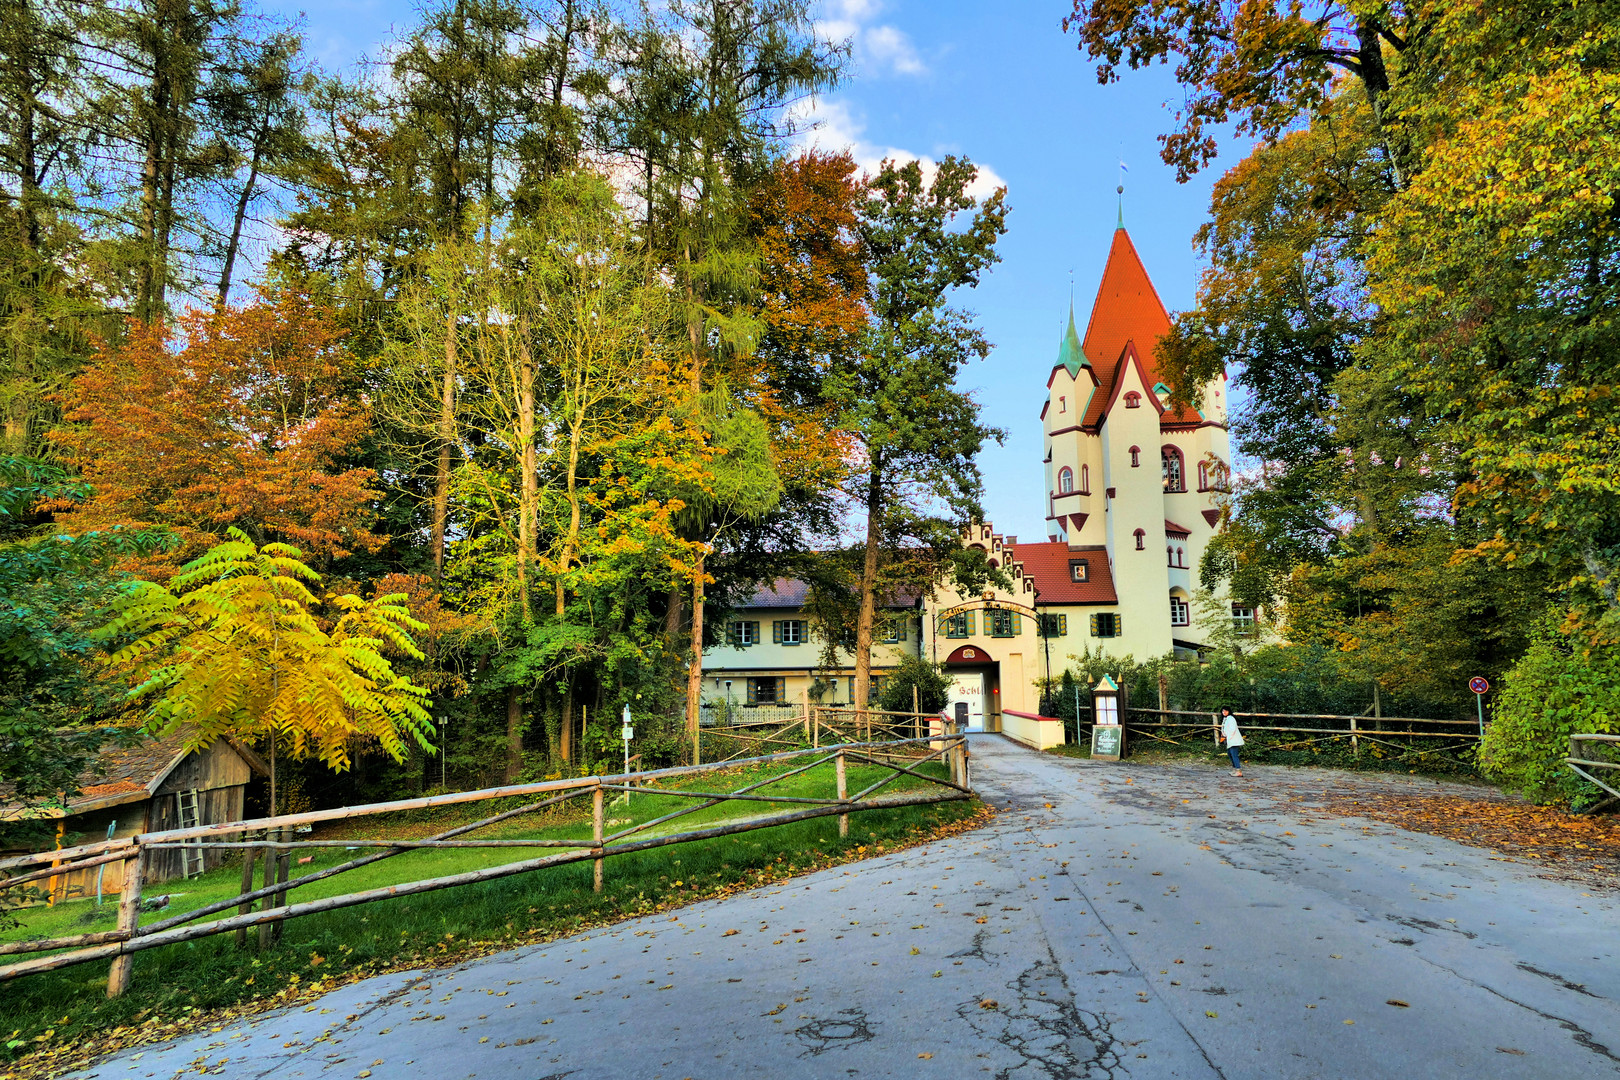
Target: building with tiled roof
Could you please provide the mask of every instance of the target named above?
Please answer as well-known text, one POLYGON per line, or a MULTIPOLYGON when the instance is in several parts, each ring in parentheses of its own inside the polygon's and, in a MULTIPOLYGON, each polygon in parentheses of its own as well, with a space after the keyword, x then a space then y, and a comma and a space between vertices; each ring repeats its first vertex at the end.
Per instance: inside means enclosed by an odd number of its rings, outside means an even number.
MULTIPOLYGON (((1144 659, 1171 654, 1194 656, 1209 637, 1192 602, 1196 566, 1219 525, 1230 460, 1223 376, 1203 392, 1195 408, 1171 405, 1171 388, 1160 372, 1156 349, 1172 323, 1122 223, 1115 232, 1083 337, 1071 306, 1041 407, 1046 540, 1032 543, 997 534, 990 523, 975 524, 962 536, 963 545, 980 548, 1010 578, 1011 586, 964 597, 943 584, 914 606, 916 618, 891 612, 900 632, 873 654, 877 677, 905 652, 917 652, 946 666, 953 679, 950 708, 974 729, 999 730, 1039 746, 1052 744, 1051 722, 1034 719, 1044 681, 1057 677, 1085 650, 1144 659)), ((803 584, 781 581, 756 595, 705 673, 719 688, 729 676, 779 680, 748 698, 797 701, 796 688, 813 685, 812 669, 793 679, 776 654, 796 648, 809 623, 782 611, 804 601, 803 584), (770 671, 739 663, 754 647, 770 671), (770 619, 751 622, 748 610, 770 613, 770 619)))

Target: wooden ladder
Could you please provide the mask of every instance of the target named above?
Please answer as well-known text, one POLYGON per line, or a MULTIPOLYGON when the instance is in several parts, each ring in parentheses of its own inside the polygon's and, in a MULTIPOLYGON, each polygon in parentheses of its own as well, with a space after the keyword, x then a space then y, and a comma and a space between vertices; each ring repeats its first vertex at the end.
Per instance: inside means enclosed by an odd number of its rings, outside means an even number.
MULTIPOLYGON (((199 790, 181 791, 177 796, 177 805, 180 828, 191 828, 200 825, 200 813, 199 790)), ((205 857, 199 840, 189 840, 181 848, 183 876, 188 879, 202 873, 205 868, 205 857)))

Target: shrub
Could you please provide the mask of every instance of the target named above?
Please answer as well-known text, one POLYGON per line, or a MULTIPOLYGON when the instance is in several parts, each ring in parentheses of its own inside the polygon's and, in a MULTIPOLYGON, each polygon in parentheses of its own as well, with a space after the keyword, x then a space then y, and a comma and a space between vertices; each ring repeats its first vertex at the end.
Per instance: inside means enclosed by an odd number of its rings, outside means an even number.
POLYGON ((1541 803, 1565 800, 1578 804, 1591 801, 1596 790, 1565 766, 1569 734, 1620 733, 1620 656, 1614 649, 1593 649, 1549 621, 1536 629, 1529 649, 1505 675, 1495 704, 1494 720, 1481 747, 1480 762, 1482 771, 1541 803))
POLYGON ((921 712, 932 713, 944 709, 947 703, 950 680, 940 667, 919 657, 907 656, 893 672, 886 683, 878 703, 878 708, 899 712, 911 712, 913 708, 913 686, 917 688, 917 707, 921 712))

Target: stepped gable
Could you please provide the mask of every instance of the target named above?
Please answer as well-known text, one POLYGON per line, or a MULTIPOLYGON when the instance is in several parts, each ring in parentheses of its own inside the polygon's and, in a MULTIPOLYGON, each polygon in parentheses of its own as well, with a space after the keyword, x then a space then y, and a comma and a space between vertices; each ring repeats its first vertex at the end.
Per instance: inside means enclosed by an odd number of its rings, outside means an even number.
POLYGON ((1019 543, 1010 551, 1009 558, 1016 558, 1024 577, 1033 579, 1038 596, 1034 603, 1118 604, 1106 547, 1101 545, 1072 547, 1065 541, 1019 543), (1080 582, 1073 581, 1070 565, 1076 558, 1087 561, 1088 581, 1080 582))
MULTIPOLYGON (((1128 359, 1125 347, 1133 345, 1147 378, 1149 392, 1161 380, 1155 350, 1158 339, 1170 330, 1170 319, 1123 224, 1117 227, 1081 347, 1101 383, 1081 424, 1094 430, 1102 421, 1128 359)), ((1161 425, 1200 423, 1197 413, 1179 410, 1162 414, 1161 425)))

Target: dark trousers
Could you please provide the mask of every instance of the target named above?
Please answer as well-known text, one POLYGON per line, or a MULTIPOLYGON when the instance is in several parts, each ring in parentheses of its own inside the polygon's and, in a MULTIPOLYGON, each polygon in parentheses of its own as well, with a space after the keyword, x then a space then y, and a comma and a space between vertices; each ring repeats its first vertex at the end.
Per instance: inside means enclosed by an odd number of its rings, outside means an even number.
POLYGON ((1241 769, 1239 754, 1239 747, 1228 745, 1227 751, 1234 769, 1241 769))

